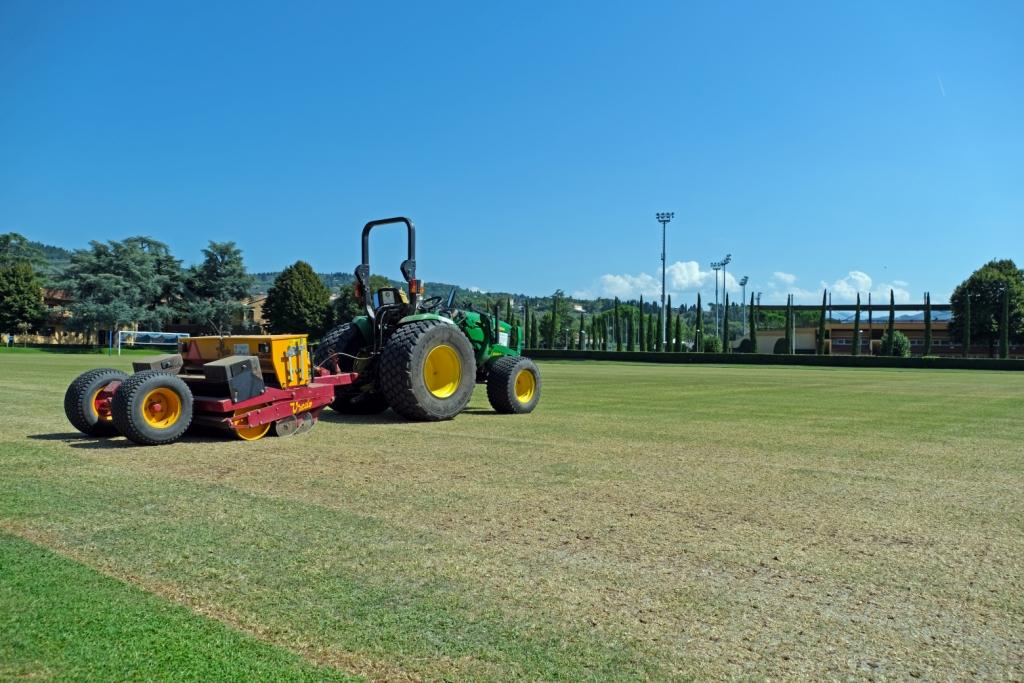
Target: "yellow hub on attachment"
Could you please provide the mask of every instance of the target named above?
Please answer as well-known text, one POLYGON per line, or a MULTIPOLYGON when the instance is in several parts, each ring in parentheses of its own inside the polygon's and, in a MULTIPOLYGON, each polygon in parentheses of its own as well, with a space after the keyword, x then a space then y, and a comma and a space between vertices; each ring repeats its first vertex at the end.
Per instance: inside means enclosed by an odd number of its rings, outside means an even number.
POLYGON ((532 372, 525 369, 518 372, 515 378, 515 393, 517 400, 521 403, 526 404, 533 398, 536 388, 536 380, 532 372))
POLYGON ((448 398, 456 392, 461 382, 462 370, 462 365, 460 357, 454 348, 446 344, 441 344, 430 350, 425 359, 423 367, 423 377, 425 385, 432 395, 438 398, 448 398))
MULTIPOLYGON (((235 433, 240 439, 250 441, 259 439, 265 436, 269 431, 272 425, 270 422, 256 426, 249 426, 244 423, 235 423, 235 433)), ((250 411, 243 410, 235 411, 235 417, 243 416, 250 411)))
POLYGON ((177 423, 182 413, 182 404, 181 397, 171 389, 163 387, 154 389, 145 395, 142 402, 142 417, 149 426, 159 429, 165 429, 177 423))
POLYGON ((101 414, 98 407, 99 397, 102 392, 106 389, 106 386, 99 388, 93 395, 90 403, 90 407, 94 416, 99 420, 108 421, 106 422, 112 421, 112 416, 109 410, 104 414, 101 414))

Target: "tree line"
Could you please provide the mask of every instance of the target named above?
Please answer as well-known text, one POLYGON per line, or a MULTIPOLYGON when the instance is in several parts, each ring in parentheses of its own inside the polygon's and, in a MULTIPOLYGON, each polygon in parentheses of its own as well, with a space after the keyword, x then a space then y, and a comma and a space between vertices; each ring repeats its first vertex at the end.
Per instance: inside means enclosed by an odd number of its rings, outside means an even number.
MULTIPOLYGON (((0 234, 0 330, 26 332, 38 328, 53 311, 48 311, 40 294, 44 285, 59 287, 70 295, 68 327, 83 330, 114 330, 133 325, 160 330, 175 321, 187 321, 198 333, 221 334, 251 331, 243 314, 257 278, 247 272, 241 249, 233 242, 209 242, 199 263, 186 268, 161 241, 139 236, 119 241, 91 241, 88 248, 71 252, 32 243, 17 233, 0 234)), ((785 311, 762 311, 753 294, 745 307, 725 297, 723 304, 705 306, 698 292, 694 305, 674 306, 670 295, 663 310, 658 301, 606 299, 578 300, 558 290, 548 297, 493 295, 459 288, 457 305, 504 313, 505 320, 524 327, 526 347, 629 351, 755 352, 758 330, 781 329, 785 331, 774 350, 779 353, 795 352, 795 328, 817 326, 815 351, 824 354, 827 293, 823 293, 820 311, 795 311, 791 297, 785 311), (715 313, 720 318, 721 338, 715 326, 715 313)), ((951 297, 950 334, 962 341, 965 355, 972 344, 984 344, 992 355, 1006 356, 1010 344, 1024 342, 1024 272, 1010 260, 992 260, 959 285, 951 297)), ((361 313, 351 280, 336 273, 334 292, 306 261, 297 261, 272 278, 261 274, 262 282, 270 282, 262 312, 270 332, 308 332, 313 338, 361 313)), ((886 355, 909 355, 910 343, 894 326, 894 299, 891 291, 889 319, 881 350, 886 355)), ((925 295, 925 355, 932 353, 930 295, 925 295)), ((860 353, 860 301, 858 295, 853 353, 860 353)), ((374 274, 370 282, 374 289, 399 284, 374 274)), ((450 285, 427 284, 427 295, 445 295, 450 285)))

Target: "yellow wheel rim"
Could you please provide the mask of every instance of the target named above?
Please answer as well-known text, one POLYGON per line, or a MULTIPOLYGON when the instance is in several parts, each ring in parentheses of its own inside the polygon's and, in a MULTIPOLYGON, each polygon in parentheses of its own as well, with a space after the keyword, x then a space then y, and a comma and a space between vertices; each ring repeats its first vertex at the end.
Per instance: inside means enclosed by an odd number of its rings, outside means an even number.
POLYGON ((533 398, 536 388, 536 380, 533 374, 530 370, 525 369, 518 372, 515 378, 514 388, 516 397, 519 402, 524 404, 529 402, 533 398))
POLYGON ((97 406, 98 404, 100 394, 106 389, 106 385, 98 389, 93 395, 90 402, 90 407, 93 414, 97 420, 110 421, 112 420, 112 416, 109 411, 105 414, 101 414, 97 406))
MULTIPOLYGON (((236 422, 235 433, 240 439, 250 441, 257 440, 265 436, 270 430, 272 423, 268 423, 256 426, 238 425, 236 422)), ((248 411, 236 411, 235 417, 244 416, 248 411)))
POLYGON ((423 377, 426 387, 431 394, 438 398, 447 398, 453 395, 458 389, 462 374, 461 360, 454 348, 448 345, 439 345, 428 353, 423 365, 423 377))
POLYGON ((182 415, 182 402, 180 397, 174 390, 164 387, 153 389, 142 400, 142 415, 145 421, 149 426, 159 429, 165 429, 175 424, 182 415))

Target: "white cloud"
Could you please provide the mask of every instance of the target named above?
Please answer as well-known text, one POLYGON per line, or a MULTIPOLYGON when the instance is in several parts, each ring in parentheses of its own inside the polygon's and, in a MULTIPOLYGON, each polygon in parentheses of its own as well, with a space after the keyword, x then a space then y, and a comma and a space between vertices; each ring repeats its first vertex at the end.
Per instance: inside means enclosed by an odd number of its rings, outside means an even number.
POLYGON ((777 271, 773 273, 773 280, 790 285, 792 285, 797 280, 797 276, 793 274, 787 273, 781 271, 777 271))
MULTIPOLYGON (((635 299, 642 295, 646 298, 657 298, 661 292, 660 267, 654 276, 646 272, 636 274, 603 274, 591 287, 574 291, 573 296, 578 298, 615 297, 626 300, 635 299)), ((709 291, 713 292, 715 285, 715 273, 711 270, 702 270, 696 261, 678 261, 666 266, 666 291, 674 296, 693 294, 700 290, 709 291)), ((726 272, 725 285, 730 292, 737 293, 742 291, 734 274, 726 272)), ((719 287, 723 287, 721 276, 719 274, 719 287)))
POLYGON ((833 303, 851 303, 856 300, 857 293, 861 294, 862 300, 866 300, 868 293, 870 293, 874 302, 887 302, 891 288, 896 303, 911 303, 911 295, 908 289, 910 284, 903 280, 894 280, 890 282, 881 282, 876 284, 867 273, 857 270, 852 270, 844 277, 837 280, 830 285, 823 281, 822 286, 827 288, 833 293, 833 303))

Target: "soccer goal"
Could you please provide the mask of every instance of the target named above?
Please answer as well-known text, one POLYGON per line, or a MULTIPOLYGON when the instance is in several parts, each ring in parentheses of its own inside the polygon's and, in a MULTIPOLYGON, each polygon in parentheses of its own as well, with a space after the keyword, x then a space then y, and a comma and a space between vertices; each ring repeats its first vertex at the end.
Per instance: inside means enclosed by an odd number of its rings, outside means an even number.
POLYGON ((119 330, 117 338, 117 352, 120 356, 122 348, 153 347, 172 347, 177 350, 180 339, 190 337, 188 333, 149 331, 119 330))

